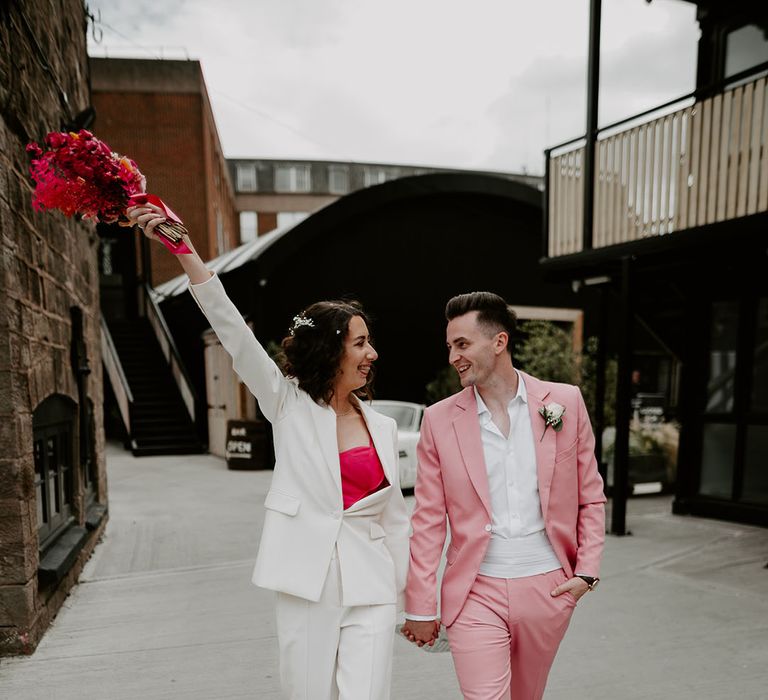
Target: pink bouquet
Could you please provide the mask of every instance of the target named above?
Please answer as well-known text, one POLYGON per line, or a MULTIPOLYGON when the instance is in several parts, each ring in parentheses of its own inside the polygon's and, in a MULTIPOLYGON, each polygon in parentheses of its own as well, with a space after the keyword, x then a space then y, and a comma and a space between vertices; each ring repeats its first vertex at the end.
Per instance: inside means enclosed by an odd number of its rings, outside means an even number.
POLYGON ((191 253, 182 238, 187 232, 180 219, 157 197, 145 192, 146 180, 134 161, 113 151, 89 131, 82 130, 77 133, 52 132, 45 137, 45 151, 36 143, 30 143, 26 149, 32 156, 30 172, 36 185, 32 202, 37 211, 57 209, 69 217, 78 214, 86 218, 109 224, 131 225, 125 215, 126 207, 133 205, 151 203, 162 208, 168 221, 154 228, 165 246, 175 254, 191 253))

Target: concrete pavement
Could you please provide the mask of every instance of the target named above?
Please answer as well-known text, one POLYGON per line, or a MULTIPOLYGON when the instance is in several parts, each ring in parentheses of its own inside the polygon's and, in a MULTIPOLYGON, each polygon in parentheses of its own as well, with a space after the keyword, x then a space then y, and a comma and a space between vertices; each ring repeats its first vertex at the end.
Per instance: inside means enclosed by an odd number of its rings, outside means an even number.
MULTIPOLYGON (((210 456, 134 458, 116 445, 108 445, 110 520, 104 540, 97 548, 81 580, 33 656, 0 660, 0 697, 22 700, 169 699, 201 700, 280 697, 273 610, 273 594, 249 585, 250 572, 263 519, 263 503, 271 472, 230 472, 221 459, 210 456)), ((628 521, 632 537, 608 538, 601 586, 580 602, 553 669, 546 695, 547 700, 686 699, 766 700, 768 691, 768 530, 695 518, 671 516, 669 497, 644 497, 631 500, 628 521)), ((460 698, 449 654, 425 653, 399 637, 395 639, 393 699, 460 698)))

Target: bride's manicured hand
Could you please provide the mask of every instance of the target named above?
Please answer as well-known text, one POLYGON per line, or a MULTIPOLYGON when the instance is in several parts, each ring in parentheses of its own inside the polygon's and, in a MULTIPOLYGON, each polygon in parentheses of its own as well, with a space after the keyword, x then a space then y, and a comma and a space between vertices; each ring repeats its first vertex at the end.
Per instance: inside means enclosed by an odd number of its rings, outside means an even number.
POLYGON ((129 207, 126 211, 129 220, 140 228, 146 236, 152 239, 158 239, 157 234, 153 233, 154 228, 167 220, 162 209, 150 203, 142 205, 129 207))

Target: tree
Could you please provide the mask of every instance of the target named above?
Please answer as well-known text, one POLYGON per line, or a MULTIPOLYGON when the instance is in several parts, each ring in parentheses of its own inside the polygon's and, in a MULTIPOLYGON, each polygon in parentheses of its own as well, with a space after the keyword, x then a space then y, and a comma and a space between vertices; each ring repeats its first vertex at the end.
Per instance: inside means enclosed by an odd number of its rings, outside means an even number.
MULTIPOLYGON (((595 337, 588 338, 581 352, 574 352, 571 334, 550 321, 528 321, 520 323, 520 330, 523 338, 515 352, 515 364, 521 369, 543 380, 569 383, 579 385, 590 415, 594 415, 596 403, 597 353, 600 340, 595 337)), ((604 401, 604 425, 615 425, 615 405, 617 361, 611 356, 606 363, 606 385, 604 401)))
POLYGON ((439 371, 433 380, 426 385, 425 390, 425 395, 426 403, 430 405, 461 390, 461 386, 458 374, 454 367, 447 365, 439 371))

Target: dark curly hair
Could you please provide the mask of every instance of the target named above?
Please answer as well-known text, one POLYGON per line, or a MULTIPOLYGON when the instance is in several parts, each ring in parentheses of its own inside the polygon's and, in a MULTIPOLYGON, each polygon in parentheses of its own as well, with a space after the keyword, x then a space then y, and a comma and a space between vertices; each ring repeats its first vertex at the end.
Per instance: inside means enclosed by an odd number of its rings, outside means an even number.
MULTIPOLYGON (((313 303, 294 318, 290 334, 282 340, 279 360, 283 370, 288 376, 296 378, 301 389, 305 391, 316 401, 330 402, 344 352, 344 345, 348 332, 350 320, 358 315, 370 329, 371 324, 360 303, 354 300, 334 300, 313 303), (311 326, 301 319, 311 320, 311 326)), ((365 385, 353 393, 364 400, 372 399, 372 385, 374 373, 372 366, 365 385)))

